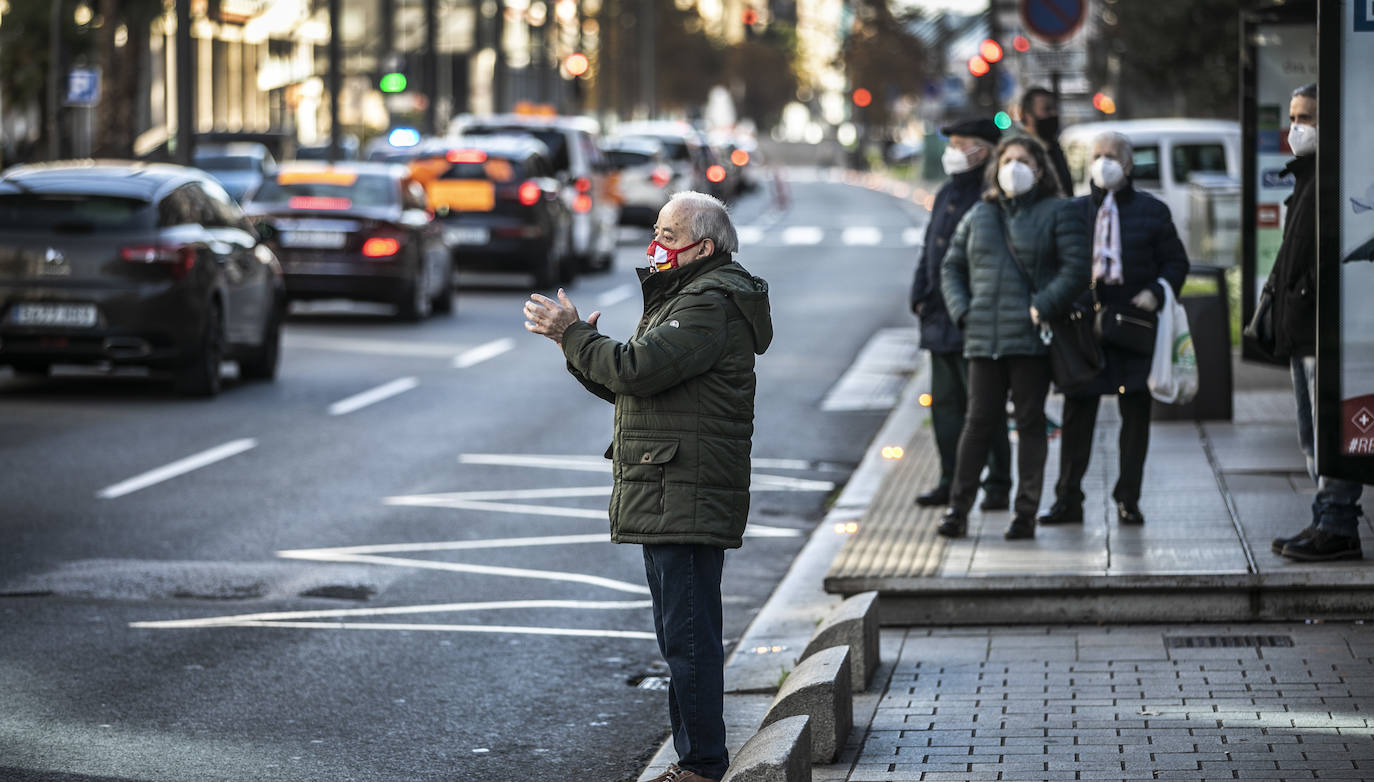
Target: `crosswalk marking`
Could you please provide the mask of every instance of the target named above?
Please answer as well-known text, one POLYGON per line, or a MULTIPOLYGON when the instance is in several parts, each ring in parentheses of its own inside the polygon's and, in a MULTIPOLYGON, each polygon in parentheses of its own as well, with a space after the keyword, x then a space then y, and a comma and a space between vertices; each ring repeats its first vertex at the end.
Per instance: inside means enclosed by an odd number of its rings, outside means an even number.
POLYGON ((844 229, 841 239, 843 244, 851 246, 872 246, 880 244, 883 238, 883 233, 880 229, 870 226, 857 226, 844 229))
POLYGON ((783 245, 813 245, 820 244, 824 237, 824 233, 821 228, 813 226, 789 226, 783 230, 781 236, 783 245))
POLYGON ((841 245, 855 247, 916 247, 923 243, 924 229, 916 227, 901 227, 855 226, 828 228, 812 225, 794 225, 768 229, 755 225, 746 225, 736 228, 741 246, 812 246, 837 242, 841 245))

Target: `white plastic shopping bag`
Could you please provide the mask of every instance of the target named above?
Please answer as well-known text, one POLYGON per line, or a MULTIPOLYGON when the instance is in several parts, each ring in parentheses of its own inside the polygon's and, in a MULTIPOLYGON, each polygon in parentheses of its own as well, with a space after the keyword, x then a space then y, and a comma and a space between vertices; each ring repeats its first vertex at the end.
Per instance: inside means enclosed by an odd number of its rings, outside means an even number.
POLYGON ((1159 279, 1166 300, 1160 310, 1151 369, 1147 382, 1149 390, 1153 398, 1165 404, 1185 404, 1193 400, 1197 393, 1199 382, 1196 356, 1186 313, 1181 303, 1176 300, 1169 282, 1159 279))

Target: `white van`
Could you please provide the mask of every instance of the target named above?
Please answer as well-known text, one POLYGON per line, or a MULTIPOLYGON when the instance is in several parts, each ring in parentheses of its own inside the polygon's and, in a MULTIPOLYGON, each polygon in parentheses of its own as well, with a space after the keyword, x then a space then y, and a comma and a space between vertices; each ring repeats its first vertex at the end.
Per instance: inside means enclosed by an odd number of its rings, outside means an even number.
POLYGON ((1238 184, 1241 180, 1241 145, 1240 124, 1235 121, 1183 119, 1141 119, 1086 123, 1068 126, 1059 137, 1074 181, 1074 194, 1083 195, 1090 191, 1088 176, 1094 139, 1102 133, 1112 131, 1125 135, 1134 146, 1132 178, 1135 186, 1161 199, 1168 206, 1185 248, 1199 246, 1190 240, 1189 221, 1189 176, 1195 174, 1225 175, 1238 184))

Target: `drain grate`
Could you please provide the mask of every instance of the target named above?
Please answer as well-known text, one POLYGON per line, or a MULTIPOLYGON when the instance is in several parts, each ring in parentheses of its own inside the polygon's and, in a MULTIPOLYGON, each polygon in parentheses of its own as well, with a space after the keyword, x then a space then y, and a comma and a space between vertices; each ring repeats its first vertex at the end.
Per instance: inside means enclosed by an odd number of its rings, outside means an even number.
POLYGON ((1295 642, 1291 636, 1283 635, 1199 635, 1195 636, 1164 636, 1166 648, 1174 649, 1185 648, 1240 648, 1293 647, 1295 642))

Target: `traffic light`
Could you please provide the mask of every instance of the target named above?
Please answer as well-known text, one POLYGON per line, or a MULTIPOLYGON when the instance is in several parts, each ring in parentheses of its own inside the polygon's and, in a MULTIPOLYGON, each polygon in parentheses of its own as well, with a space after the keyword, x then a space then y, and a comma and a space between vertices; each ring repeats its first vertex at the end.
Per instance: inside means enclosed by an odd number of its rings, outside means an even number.
POLYGON ((985 75, 989 72, 990 68, 989 62, 981 55, 974 55, 968 62, 968 71, 975 77, 980 77, 985 75))
POLYGON ((1110 115, 1116 113, 1116 105, 1114 99, 1110 96, 1102 92, 1098 92, 1093 95, 1092 103, 1093 107, 1102 113, 1110 115))
POLYGON ((864 88, 858 88, 853 91, 852 98, 855 105, 861 108, 864 108, 870 105, 872 101, 872 95, 870 91, 864 88))
POLYGON ((1024 53, 1028 52, 1030 50, 1031 46, 1029 39, 1025 36, 1018 33, 1013 39, 1013 47, 1017 52, 1024 53))
POLYGON ((1001 60, 1003 56, 1003 50, 1000 44, 995 40, 990 38, 982 41, 979 52, 981 57, 988 63, 995 63, 1001 60))
POLYGON ((575 52, 567 57, 564 61, 564 67, 568 74, 575 78, 581 77, 589 71, 589 61, 586 55, 580 52, 575 52))
POLYGON ((407 87, 407 80, 405 74, 400 72, 390 72, 382 75, 377 86, 382 93, 400 93, 405 91, 407 87))
POLYGON ((994 117, 994 123, 999 129, 1004 131, 1010 129, 1012 125, 1012 120, 1008 112, 1004 111, 998 111, 994 117))
POLYGON ((390 94, 406 92, 408 85, 408 64, 407 59, 403 54, 393 53, 382 58, 377 84, 379 91, 390 94))

